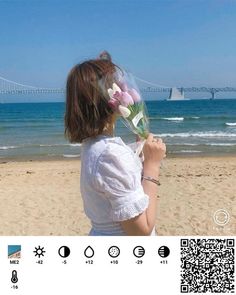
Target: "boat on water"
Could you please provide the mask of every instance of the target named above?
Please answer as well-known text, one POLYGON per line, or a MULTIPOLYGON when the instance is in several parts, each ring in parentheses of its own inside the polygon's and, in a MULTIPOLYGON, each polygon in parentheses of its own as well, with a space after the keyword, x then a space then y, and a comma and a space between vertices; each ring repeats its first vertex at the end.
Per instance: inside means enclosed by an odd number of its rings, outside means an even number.
POLYGON ((169 98, 165 99, 169 101, 184 100, 190 100, 186 98, 184 96, 184 91, 182 87, 180 90, 176 87, 172 87, 170 93, 169 98))

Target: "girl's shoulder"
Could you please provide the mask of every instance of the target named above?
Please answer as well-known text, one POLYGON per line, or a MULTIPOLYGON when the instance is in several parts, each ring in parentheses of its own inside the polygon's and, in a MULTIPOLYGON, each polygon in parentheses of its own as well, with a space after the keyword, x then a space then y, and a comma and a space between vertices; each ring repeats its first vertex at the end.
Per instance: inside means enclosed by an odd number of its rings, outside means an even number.
POLYGON ((133 153, 132 149, 124 143, 124 141, 120 138, 122 137, 116 137, 102 136, 102 135, 85 141, 82 146, 83 152, 86 152, 90 154, 98 157, 102 155, 102 154, 118 156, 124 153, 128 153, 132 155, 133 153))
POLYGON ((115 166, 120 167, 121 172, 123 170, 132 171, 136 170, 138 171, 142 169, 142 164, 141 160, 137 155, 132 149, 132 148, 125 144, 121 137, 103 136, 102 135, 95 138, 92 138, 83 142, 82 147, 81 158, 82 162, 86 163, 86 167, 92 167, 92 174, 100 167, 107 166, 105 167, 111 166, 115 166))
POLYGON ((133 154, 133 152, 129 146, 125 144, 121 137, 112 137, 114 138, 106 139, 105 143, 106 145, 106 151, 109 152, 116 152, 116 151, 128 153, 133 154))
POLYGON ((115 165, 123 169, 134 169, 141 168, 142 165, 139 158, 129 146, 125 144, 121 137, 98 136, 98 137, 87 140, 83 143, 81 157, 83 162, 89 163, 93 167, 93 171, 97 169, 98 166, 105 166, 103 165, 113 166, 115 165))
POLYGON ((125 144, 123 140, 119 137, 114 137, 112 138, 108 138, 104 139, 103 146, 103 147, 98 154, 97 160, 95 166, 99 167, 104 167, 104 166, 108 167, 110 166, 115 167, 113 166, 119 167, 121 173, 124 170, 130 171, 139 169, 138 168, 142 169, 142 165, 141 162, 139 158, 129 146, 125 144))

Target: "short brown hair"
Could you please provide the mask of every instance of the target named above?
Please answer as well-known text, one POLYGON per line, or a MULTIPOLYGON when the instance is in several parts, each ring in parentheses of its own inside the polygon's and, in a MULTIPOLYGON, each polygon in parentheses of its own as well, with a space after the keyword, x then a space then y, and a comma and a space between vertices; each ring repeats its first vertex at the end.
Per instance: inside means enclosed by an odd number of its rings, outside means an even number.
POLYGON ((66 89, 66 97, 65 126, 65 135, 69 140, 71 142, 82 142, 85 138, 96 136, 102 133, 107 124, 109 124, 112 116, 114 112, 107 102, 107 92, 106 94, 101 91, 99 84, 104 77, 112 79, 112 77, 117 67, 111 60, 110 58, 100 58, 88 60, 74 66, 71 70, 68 75, 66 89))

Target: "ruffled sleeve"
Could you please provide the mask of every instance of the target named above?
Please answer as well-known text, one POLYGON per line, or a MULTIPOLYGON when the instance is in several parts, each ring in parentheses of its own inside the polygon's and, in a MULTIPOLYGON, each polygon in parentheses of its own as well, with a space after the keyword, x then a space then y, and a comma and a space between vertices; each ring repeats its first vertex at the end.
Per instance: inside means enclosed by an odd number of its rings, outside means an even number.
POLYGON ((111 217, 113 221, 121 221, 130 219, 142 213, 147 209, 149 202, 149 197, 144 192, 141 183, 141 167, 133 153, 130 149, 117 143, 110 143, 99 157, 95 165, 94 174, 94 184, 97 190, 103 194, 109 201, 111 206, 111 217))

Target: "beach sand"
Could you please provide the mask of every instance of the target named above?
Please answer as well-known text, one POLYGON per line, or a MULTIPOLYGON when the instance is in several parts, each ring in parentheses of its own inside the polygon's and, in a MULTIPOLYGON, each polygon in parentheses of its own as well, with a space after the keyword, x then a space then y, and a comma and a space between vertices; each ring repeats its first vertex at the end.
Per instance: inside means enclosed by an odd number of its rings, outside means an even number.
MULTIPOLYGON (((82 200, 80 194, 80 160, 76 159, 62 160, 38 161, 37 160, 16 162, 12 161, 0 161, 0 235, 87 235, 90 229, 90 223, 84 213, 82 200)), ((156 225, 158 235, 236 235, 236 156, 220 157, 190 157, 166 158, 160 175, 159 200, 156 225), (225 209, 229 215, 228 223, 224 225, 216 224, 213 218, 214 212, 220 209, 225 209)), ((224 223, 224 214, 216 214, 218 222, 224 223)))

